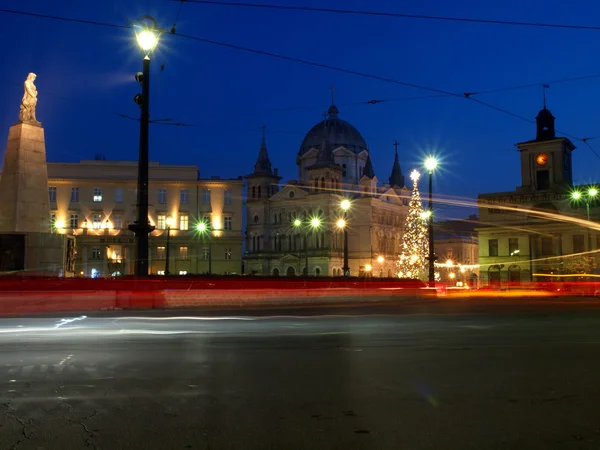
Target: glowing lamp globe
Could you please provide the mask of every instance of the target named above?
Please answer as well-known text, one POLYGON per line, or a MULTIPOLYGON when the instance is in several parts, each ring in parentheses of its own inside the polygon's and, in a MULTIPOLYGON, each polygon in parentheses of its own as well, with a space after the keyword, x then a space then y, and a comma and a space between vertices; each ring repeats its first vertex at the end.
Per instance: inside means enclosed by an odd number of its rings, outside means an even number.
POLYGON ((341 201, 340 205, 342 209, 342 210, 346 211, 349 209, 350 209, 351 204, 349 200, 347 199, 345 199, 341 201))
POLYGON ((198 222, 197 228, 196 226, 197 230, 198 231, 202 233, 206 231, 207 231, 207 225, 203 222, 199 223, 198 222))
POLYGON ((336 223, 336 226, 341 229, 345 228, 346 224, 346 221, 343 219, 338 219, 336 223))
POLYGON ((581 192, 577 191, 575 191, 571 193, 571 198, 575 200, 576 200, 580 199, 582 195, 581 192))
POLYGON ((428 171, 431 172, 437 168, 437 164, 438 164, 437 160, 433 157, 428 157, 425 161, 425 166, 428 171))
POLYGON ((301 226, 302 223, 300 219, 299 220, 298 218, 293 221, 293 226, 297 227, 301 226))
POLYGON ((598 194, 598 190, 595 188, 591 188, 590 190, 589 188, 588 194, 590 197, 594 197, 598 194))
POLYGON ((319 218, 313 218, 310 223, 313 228, 318 228, 320 226, 321 222, 319 218))
POLYGON ((384 261, 384 257, 382 256, 378 256, 377 261, 378 263, 382 264, 384 261))

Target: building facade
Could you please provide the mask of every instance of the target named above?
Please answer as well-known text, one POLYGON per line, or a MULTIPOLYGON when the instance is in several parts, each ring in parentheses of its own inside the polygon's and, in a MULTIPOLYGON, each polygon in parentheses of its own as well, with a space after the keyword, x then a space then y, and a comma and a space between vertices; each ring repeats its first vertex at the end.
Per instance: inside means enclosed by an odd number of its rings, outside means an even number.
POLYGON ((553 275, 581 274, 595 272, 598 266, 598 260, 595 252, 599 247, 599 232, 594 223, 598 221, 600 210, 593 186, 573 186, 572 165, 572 156, 575 146, 568 138, 555 136, 555 118, 545 106, 536 117, 537 130, 536 138, 516 145, 520 153, 521 185, 513 191, 480 194, 478 198, 480 217, 479 238, 480 272, 482 284, 502 285, 506 283, 517 284, 532 281, 546 281, 553 275))
POLYGON ((472 215, 468 219, 440 221, 435 223, 435 252, 437 256, 436 269, 440 276, 440 281, 448 286, 462 286, 466 285, 473 288, 478 286, 479 276, 479 243, 476 228, 479 222, 477 215, 472 215))
MULTIPOLYGON (((167 252, 169 257, 169 274, 176 275, 211 273, 218 274, 240 274, 242 270, 242 252, 243 236, 242 225, 243 191, 244 183, 243 179, 200 178, 197 166, 180 166, 149 163, 149 220, 156 229, 150 235, 150 251, 149 274, 162 275, 166 271, 167 252), (205 233, 199 233, 197 227, 200 222, 207 224, 205 233)), ((136 220, 137 182, 137 162, 94 160, 75 163, 47 163, 51 221, 55 232, 75 236, 76 242, 75 275, 80 276, 104 276, 134 274, 135 253, 134 235, 127 227, 136 220)))
POLYGON ((340 111, 332 104, 325 119, 318 123, 308 132, 296 154, 298 169, 298 179, 282 184, 276 168, 272 169, 264 136, 253 172, 246 176, 248 187, 247 203, 246 266, 248 274, 283 276, 306 274, 314 276, 342 276, 344 265, 344 229, 339 225, 346 225, 350 276, 396 277, 397 273, 397 262, 410 192, 406 187, 396 152, 389 183, 380 186, 376 178, 366 142, 356 128, 338 117, 340 111), (349 200, 349 209, 343 211, 342 200, 349 200))

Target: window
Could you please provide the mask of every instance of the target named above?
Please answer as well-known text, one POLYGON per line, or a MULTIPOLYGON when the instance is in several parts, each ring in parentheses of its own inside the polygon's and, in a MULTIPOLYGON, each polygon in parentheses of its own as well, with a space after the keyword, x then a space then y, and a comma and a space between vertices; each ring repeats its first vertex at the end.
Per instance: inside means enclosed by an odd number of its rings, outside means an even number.
POLYGON ((498 240, 496 239, 490 239, 488 242, 489 252, 489 256, 498 256, 498 240))
POLYGON ((79 223, 78 214, 71 214, 70 217, 70 228, 78 228, 79 223))
POLYGON ((202 259, 206 261, 207 260, 209 260, 210 252, 209 253, 209 248, 203 247, 201 251, 202 259))
POLYGON ((206 205, 207 205, 211 204, 211 191, 208 189, 203 189, 202 198, 202 203, 206 205))
POLYGON ((99 229, 101 228, 101 224, 102 218, 101 214, 93 214, 93 228, 95 229, 99 229))
POLYGON ((183 204, 188 204, 189 202, 189 190, 187 189, 181 189, 180 192, 180 203, 183 204))
POLYGON ((123 228, 123 218, 121 215, 117 215, 113 217, 113 222, 114 228, 118 230, 123 228))
POLYGON ((50 222, 51 227, 54 228, 56 223, 56 213, 51 213, 50 222))
POLYGON ((187 275, 187 271, 179 271, 179 275, 187 275))
POLYGON ((167 194, 167 190, 163 188, 162 188, 158 190, 158 204, 166 204, 167 194))
POLYGON ((73 187, 72 189, 71 187, 71 192, 70 201, 73 202, 79 202, 79 188, 73 187))
POLYGON ((92 254, 91 258, 96 260, 101 259, 101 252, 100 248, 94 247, 96 248, 92 248, 92 254))
POLYGON ((252 198, 256 198, 256 186, 252 186, 252 198))
POLYGON ((114 195, 114 201, 117 203, 122 203, 123 201, 123 188, 115 188, 114 195))
POLYGON ((519 249, 518 238, 509 238, 509 255, 512 256, 519 253, 519 249))
POLYGON ((57 188, 55 187, 49 187, 49 201, 52 202, 56 202, 56 196, 57 188))
POLYGON ((94 188, 94 192, 93 201, 96 202, 102 202, 102 189, 100 188, 94 188))
POLYGON ((188 259, 188 247, 186 246, 182 246, 180 247, 179 248, 179 255, 180 259, 188 259))
POLYGON ((232 259, 232 255, 231 248, 225 248, 225 260, 230 260, 232 259))
POLYGON ((210 227, 212 223, 211 220, 211 216, 209 215, 204 215, 202 220, 206 225, 210 227))
POLYGON ((162 230, 166 229, 166 215, 162 214, 159 214, 157 218, 157 229, 162 230))
POLYGON ((542 256, 543 256, 553 255, 553 246, 552 237, 542 237, 541 239, 542 249, 541 247, 542 256))
POLYGON ((179 220, 179 229, 182 230, 188 230, 189 228, 189 219, 187 214, 185 215, 180 215, 179 220))
POLYGON ((232 200, 231 191, 229 190, 225 190, 224 195, 224 203, 228 205, 231 204, 232 204, 232 200))
POLYGON ((544 190, 549 189, 550 180, 549 179, 549 171, 547 170, 541 170, 536 172, 537 178, 537 189, 540 190, 544 190))
POLYGON ((232 217, 230 216, 225 216, 224 219, 224 230, 232 230, 232 217))
POLYGON ((261 186, 259 185, 257 190, 257 194, 258 198, 261 198, 261 186))
POLYGON ((585 235, 573 235, 573 253, 580 253, 585 251, 584 236, 585 235))
POLYGON ((156 274, 161 275, 165 275, 165 271, 164 270, 160 270, 156 272, 158 273, 156 274))
POLYGON ((164 246, 160 246, 156 248, 156 251, 157 259, 165 259, 165 248, 164 246))

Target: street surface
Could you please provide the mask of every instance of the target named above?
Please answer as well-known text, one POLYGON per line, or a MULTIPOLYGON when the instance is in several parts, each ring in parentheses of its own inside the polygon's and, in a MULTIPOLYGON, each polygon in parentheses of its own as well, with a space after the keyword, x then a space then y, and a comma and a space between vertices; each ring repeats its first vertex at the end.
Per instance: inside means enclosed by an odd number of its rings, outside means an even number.
POLYGON ((480 303, 477 307, 455 300, 421 305, 355 308, 207 311, 173 311, 130 314, 126 311, 65 316, 0 319, 0 449, 427 449, 600 449, 600 304, 593 302, 547 301, 522 306, 480 303))

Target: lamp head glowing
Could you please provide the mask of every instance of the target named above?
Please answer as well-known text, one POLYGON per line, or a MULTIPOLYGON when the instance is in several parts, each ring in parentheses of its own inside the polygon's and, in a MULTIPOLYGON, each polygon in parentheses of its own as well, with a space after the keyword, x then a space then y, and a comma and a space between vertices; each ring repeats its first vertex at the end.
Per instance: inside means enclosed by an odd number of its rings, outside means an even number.
POLYGON ((371 264, 366 264, 365 267, 365 271, 367 272, 369 272, 373 269, 372 268, 371 264))
POLYGON ((144 56, 149 57, 158 44, 161 35, 164 31, 158 27, 156 20, 149 16, 144 16, 137 22, 133 23, 133 27, 138 45, 143 52, 144 56))
POLYGON ((346 221, 342 218, 341 218, 337 220, 336 225, 339 229, 344 229, 346 226, 346 221))
POLYGON ((157 44, 159 39, 158 34, 152 31, 148 30, 144 30, 138 33, 136 37, 138 44, 143 51, 150 51, 154 49, 157 44))
POLYGON ((346 199, 345 199, 341 201, 340 206, 342 210, 346 211, 350 209, 351 204, 350 200, 346 199))
POLYGON ((310 223, 311 227, 315 228, 319 228, 321 224, 321 220, 317 217, 315 217, 311 219, 310 223))
POLYGON ((378 256, 377 261, 378 263, 382 264, 384 261, 384 257, 382 256, 378 256))
POLYGON ((64 228, 65 224, 64 225, 64 221, 60 220, 57 220, 54 225, 55 227, 55 228, 59 229, 64 228))
POLYGON ((174 219, 170 216, 169 215, 166 219, 166 224, 168 228, 172 227, 174 223, 174 219))
POLYGON ((436 159, 435 158, 430 156, 431 157, 426 158, 425 162, 425 166, 426 168, 429 172, 433 172, 437 167, 438 163, 436 159))
POLYGON ((292 223, 294 227, 298 227, 302 225, 302 221, 298 218, 295 218, 297 219, 294 219, 293 223, 292 223))
POLYGON ((588 192, 588 196, 593 197, 594 197, 598 194, 598 190, 595 188, 590 188, 588 192))
POLYGON ((453 272, 449 274, 449 278, 452 279, 454 279, 456 277, 455 272, 454 274, 453 272))
POLYGON ((577 191, 573 191, 571 194, 571 198, 574 200, 578 200, 580 199, 582 195, 581 192, 577 191))
POLYGON ((204 222, 199 222, 196 227, 197 231, 201 233, 205 233, 208 229, 208 227, 206 223, 204 222))

